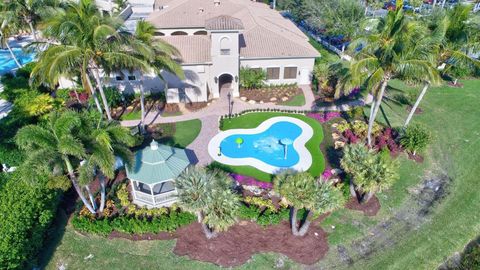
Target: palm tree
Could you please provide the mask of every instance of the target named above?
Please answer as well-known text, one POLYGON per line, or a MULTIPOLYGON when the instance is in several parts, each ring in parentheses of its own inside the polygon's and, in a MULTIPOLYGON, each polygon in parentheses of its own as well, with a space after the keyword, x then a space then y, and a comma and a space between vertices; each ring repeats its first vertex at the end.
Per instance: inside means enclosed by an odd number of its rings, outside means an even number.
MULTIPOLYGON (((128 69, 149 70, 149 64, 137 55, 138 53, 147 54, 153 58, 153 52, 137 47, 133 48, 129 45, 132 41, 131 35, 122 29, 122 21, 118 17, 102 16, 93 0, 80 0, 79 3, 69 2, 64 12, 59 12, 44 22, 42 26, 44 35, 53 38, 61 44, 48 43, 48 48, 39 55, 39 65, 33 70, 32 75, 38 82, 57 83, 61 76, 79 73, 84 87, 90 91, 95 99, 95 93, 90 80, 90 75, 94 78, 101 96, 107 118, 112 120, 109 106, 105 95, 100 70, 106 74, 119 69, 128 69)), ((97 107, 101 111, 98 101, 95 100, 97 107)))
MULTIPOLYGON (((140 52, 145 52, 138 55, 148 62, 154 72, 158 75, 160 79, 166 82, 163 78, 161 71, 167 71, 184 80, 184 74, 181 66, 173 58, 181 56, 177 49, 160 39, 154 39, 155 27, 147 21, 141 20, 136 24, 135 37, 137 39, 132 42, 133 47, 140 50, 134 50, 140 52)), ((141 82, 140 87, 140 92, 141 96, 140 100, 141 108, 141 120, 140 127, 143 129, 145 122, 145 105, 144 98, 145 96, 143 84, 141 82)), ((143 74, 141 80, 143 82, 143 74)))
POLYGON ((179 203, 184 209, 197 215, 198 222, 202 225, 205 235, 209 239, 217 236, 217 232, 226 230, 236 222, 235 216, 239 206, 239 201, 238 197, 231 189, 232 181, 227 174, 217 171, 208 171, 199 167, 190 167, 175 181, 175 185, 178 192, 179 203))
POLYGON ((17 58, 9 44, 8 38, 10 37, 12 30, 13 25, 8 23, 9 19, 11 18, 1 16, 3 17, 0 17, 1 22, 0 27, 0 45, 2 48, 5 47, 7 48, 12 58, 15 62, 18 68, 22 68, 22 65, 17 58))
POLYGON ((308 230, 311 223, 310 219, 313 213, 320 214, 328 212, 343 206, 345 200, 340 190, 336 188, 330 183, 316 180, 308 172, 296 173, 291 171, 287 171, 275 177, 274 182, 275 191, 277 192, 286 199, 291 207, 291 226, 292 234, 296 236, 304 236, 308 230), (298 228, 297 221, 298 209, 305 209, 307 214, 302 224, 298 228))
POLYGON ((350 185, 350 190, 353 196, 355 196, 360 203, 365 203, 369 201, 375 193, 388 189, 399 177, 398 172, 398 163, 393 160, 375 152, 364 145, 360 144, 354 144, 352 145, 347 145, 344 149, 344 155, 341 161, 341 167, 351 176, 350 185))
MULTIPOLYGON (((456 5, 453 9, 447 12, 442 9, 435 9, 431 15, 426 17, 425 22, 431 32, 432 47, 437 48, 435 52, 437 55, 437 65, 445 75, 450 71, 453 67, 466 66, 473 69, 480 67, 480 61, 469 54, 480 46, 480 36, 477 30, 479 26, 469 21, 470 7, 462 5, 456 5)), ((408 126, 415 112, 429 88, 430 83, 426 82, 409 114, 404 124, 404 129, 408 126)))
POLYGON ((389 11, 386 17, 380 19, 376 28, 373 32, 364 37, 360 38, 353 43, 351 47, 357 50, 361 44, 362 48, 355 53, 353 62, 350 64, 348 77, 349 85, 363 85, 375 96, 370 110, 368 134, 368 144, 370 147, 372 143, 371 132, 388 84, 391 79, 398 78, 412 78, 417 74, 421 74, 422 78, 429 77, 431 82, 437 80, 436 68, 434 66, 434 56, 426 43, 421 41, 425 39, 427 33, 427 29, 417 22, 410 19, 403 14, 403 1, 397 1, 397 9, 394 11, 389 11))
POLYGON ((93 214, 96 214, 93 206, 86 198, 79 183, 74 167, 79 161, 87 157, 87 151, 79 136, 82 125, 81 119, 77 113, 72 111, 60 112, 55 111, 49 114, 48 119, 44 125, 29 125, 24 127, 19 130, 15 138, 17 146, 27 152, 27 157, 21 167, 21 171, 30 172, 25 175, 31 176, 37 174, 44 174, 50 176, 52 181, 61 182, 66 179, 64 177, 64 171, 66 171, 73 186, 86 208, 93 214))
POLYGON ((33 36, 35 41, 38 41, 35 26, 41 18, 51 14, 53 9, 59 5, 59 1, 55 0, 4 0, 5 9, 15 15, 23 24, 28 25, 33 36))
MULTIPOLYGON (((93 197, 88 188, 88 184, 94 179, 95 170, 99 176, 101 190, 101 194, 99 212, 103 212, 105 204, 105 197, 106 188, 105 177, 111 179, 115 177, 114 169, 116 157, 120 157, 126 166, 132 166, 133 160, 133 154, 129 148, 134 145, 135 139, 126 128, 121 126, 118 122, 111 121, 107 122, 95 115, 84 113, 81 118, 83 127, 81 134, 82 139, 85 143, 86 153, 86 157, 82 165, 79 170, 79 182, 86 187, 89 196, 93 197)), ((93 205, 95 206, 93 198, 91 200, 93 205)))

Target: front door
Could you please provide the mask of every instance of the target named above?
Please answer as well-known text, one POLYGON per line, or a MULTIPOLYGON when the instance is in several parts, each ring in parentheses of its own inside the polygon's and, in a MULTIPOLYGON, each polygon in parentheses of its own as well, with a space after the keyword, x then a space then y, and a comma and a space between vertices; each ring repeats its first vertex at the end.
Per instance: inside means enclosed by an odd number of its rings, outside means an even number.
POLYGON ((305 85, 310 84, 310 73, 309 69, 303 68, 300 73, 300 80, 299 84, 301 85, 305 85))

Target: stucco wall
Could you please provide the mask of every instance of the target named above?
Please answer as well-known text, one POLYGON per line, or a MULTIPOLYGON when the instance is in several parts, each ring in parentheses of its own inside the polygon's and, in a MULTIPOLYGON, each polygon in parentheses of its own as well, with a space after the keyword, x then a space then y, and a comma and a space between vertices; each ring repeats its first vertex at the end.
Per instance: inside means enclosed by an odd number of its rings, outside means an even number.
POLYGON ((239 73, 239 35, 238 31, 232 32, 223 32, 211 32, 211 52, 212 64, 210 73, 209 84, 214 98, 219 98, 219 86, 218 79, 215 83, 215 77, 219 78, 223 74, 230 74, 234 79, 231 86, 233 92, 233 96, 239 96, 239 85, 235 78, 238 79, 239 73), (230 49, 230 55, 224 55, 221 53, 221 49, 230 49))
POLYGON ((271 59, 249 59, 241 58, 240 61, 240 67, 259 68, 266 70, 267 67, 280 67, 279 80, 269 80, 265 83, 272 84, 296 83, 302 85, 310 84, 311 79, 311 75, 313 71, 314 64, 315 58, 293 58, 271 59), (297 67, 297 79, 284 79, 284 67, 297 67))

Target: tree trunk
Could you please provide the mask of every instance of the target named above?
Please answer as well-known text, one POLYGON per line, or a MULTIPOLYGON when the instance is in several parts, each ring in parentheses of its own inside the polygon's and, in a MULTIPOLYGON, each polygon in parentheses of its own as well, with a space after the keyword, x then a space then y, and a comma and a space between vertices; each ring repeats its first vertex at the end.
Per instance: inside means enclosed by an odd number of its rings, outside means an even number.
POLYGON ((307 232, 311 223, 310 218, 310 217, 312 213, 310 210, 307 210, 308 212, 306 217, 304 221, 301 225, 298 230, 298 234, 295 236, 304 236, 307 232))
POLYGON ((106 98, 101 80, 99 73, 98 68, 94 68, 92 71, 93 74, 95 79, 101 96, 107 117, 109 121, 113 121, 112 120, 111 114, 107 99, 106 98))
POLYGON ((368 5, 367 4, 365 5, 364 16, 367 16, 368 10, 368 5))
POLYGON ((381 86, 380 91, 377 95, 374 107, 373 108, 373 112, 371 113, 369 121, 367 138, 368 142, 368 146, 372 147, 372 131, 375 121, 376 116, 378 112, 380 105, 382 101, 385 90, 388 84, 389 79, 385 78, 384 79, 381 86))
POLYGON ((140 97, 141 113, 140 130, 143 134, 144 133, 145 117, 145 105, 144 94, 143 79, 140 81, 142 82, 140 85, 140 97))
POLYGON ((64 157, 64 161, 67 167, 68 173, 73 186, 77 193, 80 198, 85 206, 90 212, 91 214, 95 214, 95 210, 93 208, 89 203, 82 191, 78 183, 72 166, 68 157, 64 157))
POLYGON ((84 79, 86 82, 90 90, 92 97, 94 100, 97 108, 101 115, 103 115, 103 111, 101 106, 100 104, 94 88, 93 87, 90 79, 88 73, 86 74, 84 74, 84 79))
POLYGON ((101 196, 100 207, 99 211, 102 212, 104 211, 105 205, 106 189, 105 176, 101 174, 99 177, 100 184, 101 190, 101 196))
POLYGON ((88 185, 89 184, 85 185, 85 190, 86 190, 89 197, 89 198, 94 210, 97 210, 97 205, 96 207, 95 199, 88 185))
POLYGON ((34 41, 38 42, 36 41, 38 41, 34 26, 33 25, 33 24, 30 20, 28 23, 34 39, 34 41))
POLYGON ((290 216, 291 230, 293 235, 296 236, 298 235, 297 219, 298 209, 294 208, 296 207, 291 207, 290 213, 291 217, 290 216))
POLYGON ((360 204, 364 204, 366 203, 373 197, 374 193, 373 192, 369 192, 367 193, 362 195, 362 199, 360 200, 360 204))
POLYGON ((203 222, 203 214, 200 210, 200 212, 197 212, 197 219, 200 224, 201 225, 207 239, 215 238, 218 234, 209 228, 209 226, 203 222))
POLYGON ((429 83, 425 83, 425 84, 413 107, 412 107, 410 112, 408 116, 404 125, 404 128, 406 128, 411 120, 414 114, 423 98, 427 91, 429 86, 429 83))
POLYGON ((18 68, 22 68, 23 67, 21 63, 18 60, 16 56, 10 46, 9 45, 8 40, 7 38, 5 43, 8 50, 12 57, 18 68))
POLYGON ((433 0, 432 7, 433 8, 436 6, 437 2, 437 0, 433 0))
POLYGON ((76 89, 74 88, 73 90, 76 98, 79 104, 80 103, 81 105, 81 101, 78 93, 76 89))

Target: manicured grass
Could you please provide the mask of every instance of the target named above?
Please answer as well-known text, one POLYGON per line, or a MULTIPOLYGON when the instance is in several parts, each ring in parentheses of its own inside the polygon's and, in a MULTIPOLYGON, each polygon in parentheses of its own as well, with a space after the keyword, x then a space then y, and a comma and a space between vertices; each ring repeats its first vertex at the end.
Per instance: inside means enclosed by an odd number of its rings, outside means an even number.
POLYGON ((139 110, 137 111, 133 111, 126 114, 124 114, 121 116, 121 120, 140 120, 141 118, 141 111, 139 110))
MULTIPOLYGON (((305 145, 312 155, 312 165, 308 171, 310 173, 314 176, 319 176, 323 171, 325 167, 325 162, 324 157, 320 149, 320 144, 324 138, 322 125, 315 120, 306 116, 298 114, 290 114, 275 112, 263 112, 261 113, 249 113, 235 118, 223 120, 221 129, 224 130, 239 128, 254 128, 261 124, 264 121, 270 118, 278 116, 287 116, 299 119, 310 125, 314 131, 314 135, 305 145)), ((250 166, 229 166, 221 165, 233 172, 251 176, 263 181, 272 181, 272 176, 250 166)))
POLYGON ((281 103, 281 105, 290 106, 301 106, 305 105, 305 96, 301 93, 293 97, 291 100, 281 103))
POLYGON ((175 125, 174 130, 175 130, 173 134, 168 133, 158 140, 161 143, 173 146, 182 148, 186 148, 198 135, 201 129, 201 121, 197 119, 193 119, 195 120, 190 120, 181 122, 165 124, 159 124, 160 128, 163 125, 175 125))

